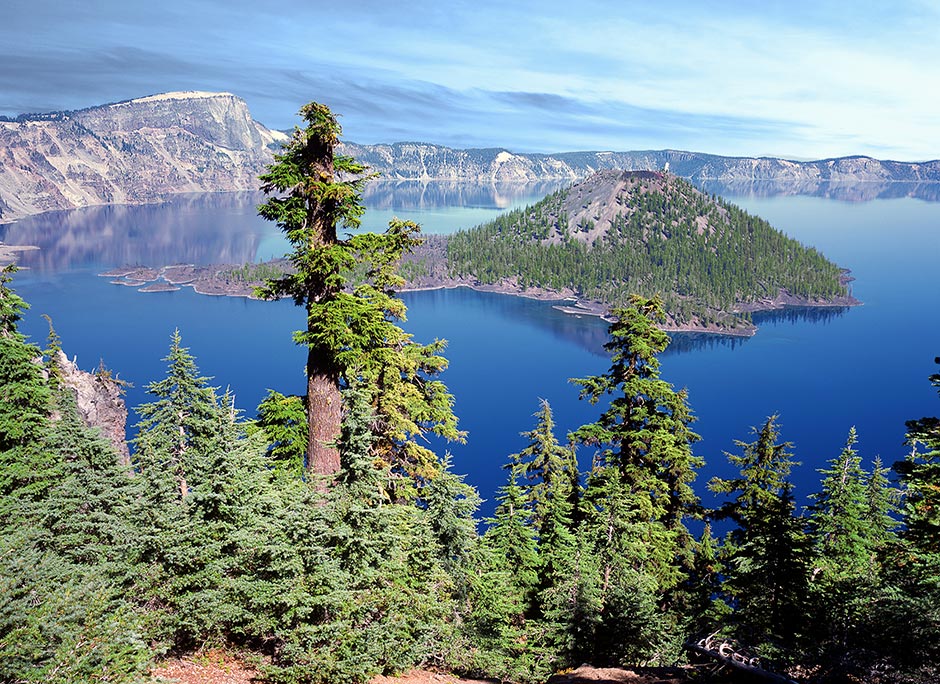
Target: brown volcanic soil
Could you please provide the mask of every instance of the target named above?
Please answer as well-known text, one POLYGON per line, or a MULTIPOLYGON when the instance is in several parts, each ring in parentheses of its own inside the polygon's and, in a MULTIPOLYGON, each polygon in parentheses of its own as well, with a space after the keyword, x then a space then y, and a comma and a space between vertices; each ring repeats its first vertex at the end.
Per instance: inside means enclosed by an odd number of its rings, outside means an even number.
POLYGON ((257 681, 258 672, 238 658, 221 650, 213 650, 205 653, 184 658, 164 661, 150 671, 151 684, 250 684, 257 681))
MULTIPOLYGON (((236 657, 222 651, 214 650, 201 655, 165 661, 151 671, 151 684, 252 684, 259 681, 257 671, 236 657)), ((572 672, 552 676, 546 684, 683 684, 690 681, 688 670, 681 668, 638 668, 634 669, 598 668, 583 665, 572 672)), ((416 669, 395 677, 383 676, 374 677, 369 684, 492 684, 485 680, 462 679, 453 675, 416 669)))

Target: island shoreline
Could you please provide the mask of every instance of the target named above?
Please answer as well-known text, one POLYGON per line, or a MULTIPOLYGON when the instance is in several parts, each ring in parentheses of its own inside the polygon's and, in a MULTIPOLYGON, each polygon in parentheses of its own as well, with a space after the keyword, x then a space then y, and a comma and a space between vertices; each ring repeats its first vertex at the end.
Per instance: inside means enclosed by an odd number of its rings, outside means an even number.
MULTIPOLYGON (((220 278, 218 272, 232 265, 196 266, 192 264, 178 264, 157 268, 136 266, 118 267, 97 275, 112 278, 111 284, 135 287, 142 293, 173 291, 189 286, 199 295, 239 297, 262 301, 252 293, 256 284, 220 278)), ((611 306, 606 303, 580 299, 575 292, 563 291, 559 292, 543 288, 522 288, 511 283, 485 284, 477 282, 454 281, 422 285, 408 285, 395 292, 408 293, 465 288, 478 292, 520 297, 554 304, 551 308, 565 315, 596 317, 607 322, 613 322, 609 315, 611 306)), ((863 303, 850 295, 823 301, 800 298, 782 291, 776 298, 740 304, 731 313, 767 313, 804 308, 842 308, 859 306, 863 303)), ((705 334, 726 337, 749 338, 757 333, 759 326, 752 323, 730 328, 715 325, 677 324, 668 322, 658 327, 669 333, 705 334)), ((846 283, 851 279, 846 274, 846 283)))

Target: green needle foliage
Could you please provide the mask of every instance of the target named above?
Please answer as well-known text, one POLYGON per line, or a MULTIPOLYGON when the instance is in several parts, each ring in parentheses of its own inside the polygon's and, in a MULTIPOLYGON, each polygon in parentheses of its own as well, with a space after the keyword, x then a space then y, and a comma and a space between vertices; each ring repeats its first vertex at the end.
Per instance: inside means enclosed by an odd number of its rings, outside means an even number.
POLYGON ((694 541, 685 526, 685 520, 697 515, 698 499, 691 486, 703 461, 692 453, 692 445, 700 438, 689 428, 693 420, 685 389, 677 391, 659 376, 660 361, 657 357, 669 343, 669 337, 654 324, 664 316, 661 300, 633 297, 631 308, 615 310, 616 321, 610 326, 611 341, 604 346, 611 354, 611 367, 606 374, 573 380, 581 389, 581 397, 595 404, 608 395, 614 395, 597 422, 581 426, 572 436, 576 441, 599 448, 595 458, 595 468, 615 468, 618 472, 618 478, 602 477, 599 481, 621 483, 616 487, 632 498, 624 510, 630 510, 631 523, 640 526, 639 534, 651 544, 644 566, 664 592, 676 586, 690 563, 694 541))
POLYGON ((453 234, 448 241, 448 263, 454 276, 471 276, 488 285, 509 279, 522 286, 574 291, 578 296, 614 307, 627 307, 633 294, 661 298, 673 321, 680 323, 716 324, 727 329, 750 322, 748 316, 738 314, 740 305, 777 297, 782 289, 797 297, 824 300, 847 295, 839 268, 814 249, 803 246, 763 220, 726 201, 706 195, 681 178, 659 173, 603 171, 580 183, 554 193, 531 206, 504 213, 489 223, 453 234))
POLYGON ((73 391, 60 383, 61 374, 35 345, 27 343, 15 326, 26 304, 7 287, 13 268, 7 268, 0 279, 0 467, 0 680, 14 682, 137 682, 152 655, 143 636, 143 622, 131 598, 132 553, 137 534, 133 503, 141 492, 108 443, 80 421, 73 391))
POLYGON ((714 492, 732 497, 713 514, 719 519, 729 519, 737 525, 725 537, 722 553, 726 577, 725 588, 736 608, 735 617, 739 635, 746 643, 764 646, 764 654, 778 657, 795 647, 798 636, 805 633, 804 615, 807 592, 809 554, 808 538, 799 519, 794 516, 795 505, 789 476, 794 465, 790 442, 780 442, 776 416, 770 416, 760 429, 754 428, 755 442, 736 441, 740 454, 727 454, 728 460, 740 469, 740 476, 732 479, 713 478, 707 486, 714 492))
POLYGON ((257 419, 251 430, 261 429, 269 442, 267 452, 276 470, 290 477, 300 478, 303 474, 308 440, 308 431, 307 414, 304 398, 295 395, 287 396, 270 389, 268 394, 257 408, 257 419))
POLYGON ((547 401, 541 399, 539 411, 535 415, 537 422, 535 429, 521 433, 530 442, 523 450, 510 456, 509 468, 521 483, 516 485, 523 491, 524 504, 531 518, 531 523, 539 532, 547 522, 553 504, 552 499, 560 496, 571 501, 572 495, 577 499, 577 491, 565 492, 567 487, 578 480, 577 463, 573 448, 560 446, 554 434, 554 421, 551 408, 547 401))
MULTIPOLYGON (((436 376, 447 367, 441 340, 427 345, 416 344, 395 322, 405 320, 406 309, 394 292, 405 283, 396 270, 402 257, 420 243, 418 226, 412 222, 393 220, 384 234, 364 233, 341 239, 338 228, 357 229, 364 209, 359 198, 367 168, 348 157, 334 154, 341 130, 332 112, 323 104, 311 103, 300 109, 307 127, 295 130, 293 138, 261 177, 264 192, 275 194, 259 208, 260 215, 279 224, 294 249, 288 256, 293 271, 271 280, 257 292, 264 298, 290 297, 306 311, 306 328, 294 334, 295 342, 307 346, 307 432, 306 467, 311 475, 322 478, 334 475, 340 468, 337 444, 342 420, 340 388, 365 381, 377 389, 373 396, 378 452, 403 478, 432 478, 439 470, 437 459, 419 440, 427 431, 456 441, 463 438, 452 410, 453 399, 436 376)), ((402 484, 400 495, 414 495, 413 487, 402 484)))
MULTIPOLYGON (((925 417, 907 422, 907 442, 911 447, 911 451, 905 460, 897 462, 894 467, 900 476, 904 491, 904 513, 906 528, 905 536, 919 552, 940 555, 940 417, 925 417)), ((940 372, 929 377, 932 385, 940 391, 940 372)), ((940 356, 934 361, 940 365, 940 356)))
MULTIPOLYGON (((708 483, 726 501, 712 514, 728 531, 719 545, 708 522, 697 540, 688 529, 703 512, 693 485, 700 466, 688 395, 660 378, 660 356, 668 345, 661 299, 634 296, 610 326, 610 370, 575 382, 583 399, 599 406, 599 417, 558 443, 551 407, 542 401, 520 451, 508 457, 508 478, 482 536, 477 529, 478 495, 424 437, 460 438, 449 392, 436 376, 446 367, 442 341, 420 345, 399 327, 407 312, 395 292, 401 285, 398 262, 418 241, 416 225, 394 220, 385 233, 336 237, 336 227, 357 225, 362 167, 331 153, 340 132, 327 108, 311 104, 302 111, 307 121, 265 176, 272 197, 261 212, 282 224, 294 246, 292 272, 268 284, 270 296, 290 296, 306 307, 308 327, 297 338, 317 358, 307 365, 316 381, 304 398, 269 392, 252 423, 241 420, 230 393, 217 394, 176 331, 170 339, 166 376, 147 385, 152 400, 140 407, 132 464, 122 463, 108 441, 83 423, 70 377, 58 364, 62 343, 52 328, 45 352, 16 330, 26 305, 8 286, 13 268, 0 273, 0 682, 145 682, 151 659, 218 646, 241 649, 259 662, 264 681, 279 684, 361 683, 417 667, 530 684, 587 661, 599 666, 672 664, 683 660, 682 643, 699 630, 724 629, 812 684, 876 681, 882 684, 934 684, 940 677, 939 419, 924 418, 907 423, 910 455, 896 465, 901 489, 894 488, 879 458, 867 473, 858 454, 854 427, 840 453, 827 463, 808 518, 797 517, 790 475, 797 463, 773 416, 728 458, 740 474, 708 483), (594 451, 589 472, 578 471, 575 443, 594 451)), ((674 208, 647 188, 644 211, 682 224, 674 208)), ((581 234, 597 228, 584 219, 581 234)))

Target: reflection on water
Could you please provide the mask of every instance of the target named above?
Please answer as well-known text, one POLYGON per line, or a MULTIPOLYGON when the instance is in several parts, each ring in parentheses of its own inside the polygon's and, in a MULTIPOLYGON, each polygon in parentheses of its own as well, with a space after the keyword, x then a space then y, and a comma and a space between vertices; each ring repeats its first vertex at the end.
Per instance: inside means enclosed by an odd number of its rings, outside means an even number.
POLYGON ((531 183, 485 183, 450 181, 378 181, 369 182, 364 188, 363 199, 367 207, 382 210, 408 210, 450 207, 476 208, 502 210, 523 206, 537 202, 548 194, 568 185, 570 181, 547 181, 531 183))
MULTIPOLYGON (((663 376, 677 386, 688 387, 702 441, 695 448, 709 463, 696 484, 701 494, 710 475, 733 476, 722 453, 770 414, 781 414, 786 438, 805 465, 793 474, 799 498, 818 486, 817 469, 840 450, 851 425, 859 426, 859 451, 867 460, 879 453, 887 463, 903 457, 904 422, 915 416, 936 414, 937 391, 927 382, 940 338, 940 318, 923 313, 937 310, 936 264, 940 261, 940 204, 913 200, 877 201, 864 205, 790 196, 778 202, 755 199, 742 203, 853 270, 856 295, 867 303, 863 307, 786 309, 752 316, 763 329, 750 339, 684 334, 674 334, 663 376), (882 363, 886 350, 897 350, 899 331, 904 330, 903 353, 894 353, 892 372, 873 376, 859 371, 882 363)), ((126 263, 242 261, 255 250, 273 252, 277 228, 255 217, 256 196, 206 195, 149 207, 105 207, 34 217, 0 229, 0 239, 19 244, 40 243, 41 252, 24 256, 50 270, 76 271, 58 278, 17 274, 16 290, 34 306, 24 315, 23 331, 42 344, 49 327, 39 314, 51 315, 70 355, 77 354, 84 368, 95 368, 100 358, 136 386, 129 389, 130 405, 142 402, 145 384, 166 372, 162 362, 170 332, 179 326, 206 374, 238 391, 239 406, 251 413, 269 387, 289 393, 303 390, 303 353, 291 343, 290 332, 301 326, 303 313, 288 302, 274 304, 227 298, 199 297, 189 290, 144 295, 94 277, 89 265, 102 270, 126 263)), ((463 289, 404 294, 410 314, 405 327, 420 342, 446 337, 451 366, 443 378, 455 396, 462 427, 471 431, 468 445, 442 445, 453 450, 456 468, 488 498, 505 482, 500 464, 525 445, 519 431, 530 429, 539 396, 551 401, 560 434, 596 418, 596 409, 581 401, 567 380, 607 371, 607 323, 596 318, 562 315, 549 303, 463 289)), ((412 188, 409 201, 416 205, 430 197, 412 188)), ((493 216, 497 209, 473 209, 493 216)))
MULTIPOLYGON (((423 308, 440 312, 478 310, 493 319, 509 320, 574 345, 596 357, 608 358, 610 354, 603 347, 609 340, 607 322, 596 316, 566 314, 552 307, 560 302, 534 300, 523 297, 487 292, 478 292, 465 287, 404 293, 407 306, 418 301, 423 308)), ((684 332, 670 334, 670 343, 665 354, 682 354, 723 348, 735 349, 753 339, 749 337, 684 332)), ((761 314, 763 321, 780 320, 826 321, 844 312, 847 308, 817 310, 811 307, 779 311, 761 314)))
POLYGON ((607 332, 608 324, 597 316, 576 316, 563 313, 553 308, 560 301, 546 301, 490 292, 478 292, 466 287, 403 293, 403 299, 410 308, 412 302, 419 302, 424 309, 442 312, 461 311, 472 311, 485 314, 487 318, 509 321, 571 343, 597 356, 608 356, 603 346, 608 340, 607 332))
POLYGON ((256 193, 214 193, 186 196, 176 196, 164 203, 149 205, 119 205, 91 207, 70 211, 52 212, 26 218, 18 222, 0 227, 0 241, 15 245, 33 245, 40 248, 23 253, 20 265, 42 272, 51 273, 87 268, 108 268, 127 264, 157 266, 179 263, 209 264, 216 263, 242 263, 255 260, 259 247, 272 228, 256 216, 256 206, 261 196, 256 193))
MULTIPOLYGON (((597 317, 568 315, 552 308, 551 303, 537 302, 523 298, 477 293, 481 297, 492 297, 486 301, 487 310, 498 311, 501 315, 518 318, 543 332, 572 343, 594 355, 606 357, 610 354, 602 347, 608 340, 608 323, 597 317)), ((668 355, 692 353, 721 349, 734 350, 748 343, 753 338, 700 332, 670 332, 670 343, 664 354, 668 355)), ((756 325, 780 322, 797 323, 827 324, 843 316, 849 311, 849 307, 788 307, 771 311, 753 313, 752 318, 756 325)))
POLYGON ((752 338, 748 337, 726 335, 719 335, 712 333, 681 332, 681 333, 670 333, 670 343, 663 355, 687 353, 720 348, 736 349, 752 338))
MULTIPOLYGON (((0 227, 0 241, 12 245, 32 245, 40 248, 23 254, 18 263, 39 273, 55 273, 77 269, 106 269, 127 265, 159 267, 174 264, 240 264, 282 256, 289 248, 276 225, 257 217, 257 207, 265 198, 264 194, 241 192, 172 196, 160 204, 99 206, 37 215, 0 227)), ((429 233, 445 233, 494 218, 504 208, 529 205, 560 186, 556 183, 498 184, 442 182, 373 182, 367 185, 363 199, 367 210, 363 229, 381 231, 393 216, 418 222, 429 233)))
POLYGON ((703 191, 724 196, 770 198, 768 197, 802 195, 853 202, 864 202, 882 199, 892 199, 910 197, 931 202, 940 201, 940 183, 930 182, 925 183, 900 181, 895 182, 827 181, 748 180, 732 181, 705 180, 695 182, 703 191))
POLYGON ((759 326, 763 323, 778 322, 786 322, 791 323, 806 322, 816 324, 828 324, 843 316, 849 311, 850 307, 836 306, 817 307, 809 306, 792 306, 770 311, 752 313, 752 321, 759 326))

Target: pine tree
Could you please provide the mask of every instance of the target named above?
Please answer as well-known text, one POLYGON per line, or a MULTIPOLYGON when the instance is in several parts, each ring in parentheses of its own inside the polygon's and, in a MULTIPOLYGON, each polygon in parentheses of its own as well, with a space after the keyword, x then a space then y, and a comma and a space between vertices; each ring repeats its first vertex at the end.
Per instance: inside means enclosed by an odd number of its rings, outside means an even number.
POLYGON ((453 474, 452 469, 452 457, 448 452, 442 460, 440 472, 422 488, 419 504, 423 506, 442 552, 442 560, 445 567, 458 584, 458 589, 466 584, 470 553, 478 540, 474 515, 479 507, 481 500, 475 489, 464 482, 464 476, 453 474))
POLYGON ((517 478, 523 481, 517 485, 522 491, 525 506, 531 517, 531 522, 535 530, 541 530, 551 503, 551 498, 560 494, 568 495, 569 483, 578 479, 577 465, 572 448, 560 446, 554 434, 554 421, 551 408, 547 401, 541 399, 539 411, 535 414, 538 423, 535 428, 522 434, 528 441, 527 446, 518 453, 510 455, 510 462, 506 467, 511 469, 517 478))
POLYGON ((818 566, 814 574, 820 572, 833 578, 859 575, 871 569, 873 536, 869 527, 866 497, 866 476, 861 466, 861 460, 854 448, 857 441, 856 429, 851 427, 846 444, 840 455, 829 462, 829 467, 819 471, 823 476, 820 492, 813 496, 815 503, 811 508, 810 529, 815 539, 818 566))
POLYGON ((152 615, 155 636, 181 649, 205 640, 221 641, 228 624, 228 609, 222 591, 230 560, 230 539, 237 516, 231 488, 240 485, 236 464, 240 448, 234 408, 222 404, 206 378, 200 375, 194 358, 182 344, 178 329, 172 334, 165 378, 147 385, 155 400, 136 408, 140 416, 133 463, 143 489, 136 514, 142 525, 137 547, 138 582, 141 596, 162 609, 152 615))
POLYGON ((0 271, 0 387, 0 453, 5 454, 0 473, 0 492, 9 492, 20 483, 33 479, 35 472, 14 465, 15 454, 22 450, 31 450, 42 439, 50 409, 51 393, 43 378, 40 349, 27 342, 16 326, 28 305, 8 285, 17 268, 11 264, 0 271))
POLYGON ((779 442, 779 431, 775 414, 769 418, 759 430, 755 428, 756 440, 750 443, 737 441, 741 454, 726 454, 730 462, 740 469, 740 477, 731 479, 712 478, 708 486, 712 491, 734 497, 715 512, 715 518, 732 520, 737 526, 726 535, 722 551, 726 576, 725 587, 737 608, 734 616, 743 640, 754 645, 764 644, 766 653, 784 655, 777 650, 792 648, 803 629, 804 604, 807 590, 808 541, 799 519, 794 516, 795 505, 789 476, 793 465, 790 442, 779 442))
POLYGON ((269 281, 258 293, 267 299, 288 296, 306 309, 306 328, 294 334, 295 342, 307 346, 307 470, 318 478, 333 476, 340 468, 337 446, 342 420, 340 388, 361 379, 379 389, 373 396, 379 452, 386 460, 412 478, 433 476, 439 467, 433 454, 416 440, 428 430, 449 439, 461 439, 452 410, 452 397, 434 376, 447 367, 440 353, 445 343, 417 344, 393 322, 405 319, 405 306, 393 293, 403 282, 396 270, 401 257, 420 243, 415 223, 395 220, 384 234, 365 233, 339 239, 337 228, 357 228, 363 211, 359 195, 367 169, 349 157, 334 154, 341 130, 333 113, 323 104, 311 103, 300 109, 307 128, 299 129, 261 178, 265 193, 277 193, 258 209, 262 217, 277 222, 294 248, 289 257, 294 272, 269 281))
POLYGON ((895 515, 898 511, 898 503, 900 496, 900 492, 890 481, 886 475, 892 471, 890 467, 883 466, 880 456, 876 456, 873 462, 872 469, 866 481, 865 494, 866 505, 865 514, 869 529, 873 548, 880 555, 896 541, 896 530, 898 523, 895 515))
POLYGON ((813 658, 817 658, 818 666, 831 677, 864 676, 867 670, 861 666, 870 650, 869 621, 878 613, 884 589, 881 565, 890 529, 888 520, 889 500, 884 479, 884 470, 877 461, 872 475, 864 472, 854 446, 858 438, 853 426, 841 454, 829 462, 829 467, 819 471, 824 476, 812 507, 809 528, 814 546, 814 555, 809 598, 812 605, 813 658))
MULTIPOLYGON (((904 536, 920 553, 940 554, 940 417, 925 417, 906 422, 907 433, 906 440, 912 449, 905 460, 895 463, 894 468, 900 476, 904 495, 904 536)), ((940 393, 940 372, 930 376, 929 381, 940 393)), ((934 362, 940 364, 940 356, 934 362)))
POLYGON ((256 427, 262 429, 268 442, 267 452, 277 471, 292 477, 299 477, 304 473, 308 438, 307 413, 304 398, 296 395, 286 396, 270 389, 268 394, 258 406, 256 424, 249 429, 253 432, 256 427))
POLYGON ((536 602, 537 613, 542 634, 539 640, 546 650, 545 657, 555 670, 570 666, 590 651, 590 643, 599 608, 596 595, 597 569, 589 548, 575 531, 573 506, 569 495, 570 479, 558 476, 554 482, 538 532, 539 580, 536 602))
POLYGON ((15 326, 26 304, 7 287, 11 267, 0 276, 0 487, 0 681, 41 681, 57 684, 79 681, 131 682, 139 679, 149 658, 149 648, 143 637, 141 620, 126 596, 131 549, 136 536, 129 505, 139 494, 108 442, 80 422, 73 392, 58 382, 59 374, 45 370, 41 351, 26 342, 15 326))
MULTIPOLYGON (((579 540, 585 544, 585 555, 591 558, 596 568, 592 591, 594 598, 593 632, 590 648, 590 660, 598 664, 623 665, 633 662, 669 662, 676 653, 676 644, 670 642, 669 632, 675 626, 674 601, 666 599, 672 586, 664 586, 663 577, 673 578, 675 559, 656 558, 652 550, 668 548, 674 540, 665 527, 639 520, 635 512, 646 494, 634 492, 625 482, 618 468, 597 464, 588 477, 581 504, 581 519, 578 530, 579 540)), ((679 630, 672 630, 675 639, 679 630)))
POLYGON ((526 502, 522 488, 518 484, 516 474, 511 468, 507 484, 498 491, 496 496, 497 504, 493 518, 488 520, 489 526, 483 538, 484 543, 494 554, 495 562, 499 568, 511 574, 514 590, 526 604, 531 600, 533 591, 538 581, 537 569, 538 565, 538 555, 536 536, 531 514, 526 507, 526 502))
MULTIPOLYGON (((926 684, 940 679, 940 540, 940 457, 940 420, 935 416, 906 421, 906 439, 911 449, 906 458, 893 466, 899 476, 902 522, 897 543, 893 539, 889 528, 886 534, 887 540, 882 550, 884 586, 874 598, 871 614, 863 624, 869 643, 873 641, 881 645, 874 664, 884 670, 886 665, 896 672, 898 681, 926 684)), ((869 515, 884 528, 890 518, 893 493, 883 485, 883 473, 872 472, 868 493, 869 515)), ((940 391, 940 372, 929 376, 930 383, 940 391)))
POLYGON ((304 505, 295 508, 298 518, 296 536, 303 546, 304 567, 303 578, 307 593, 296 616, 286 616, 277 668, 269 672, 275 681, 327 682, 332 681, 364 681, 379 673, 396 671, 444 659, 454 640, 454 629, 447 619, 456 613, 453 578, 447 574, 434 517, 413 504, 390 501, 387 495, 390 467, 375 455, 376 436, 373 431, 372 387, 356 385, 345 391, 346 413, 338 446, 342 464, 334 487, 324 496, 312 489, 304 505))
POLYGON ((610 371, 602 375, 573 380, 581 389, 581 397, 595 404, 605 395, 614 394, 610 405, 596 422, 581 427, 571 435, 576 441, 601 447, 594 467, 618 469, 619 491, 630 492, 630 503, 616 506, 630 517, 622 524, 639 525, 644 529, 638 534, 649 542, 643 564, 663 592, 675 587, 691 565, 694 542, 685 525, 685 520, 697 514, 698 500, 691 485, 703 460, 693 455, 691 445, 700 438, 690 428, 692 417, 685 390, 677 391, 659 376, 659 355, 668 345, 670 338, 654 324, 664 316, 660 300, 634 297, 632 308, 614 310, 616 321, 610 325, 610 341, 604 346, 612 354, 610 371))
POLYGON ((341 419, 340 379, 342 371, 337 356, 341 343, 334 338, 339 334, 335 321, 329 321, 338 294, 342 291, 344 283, 341 272, 352 267, 350 254, 339 245, 337 231, 338 227, 356 227, 364 210, 358 198, 365 168, 351 159, 334 153, 341 129, 333 113, 323 104, 309 103, 299 111, 307 125, 304 129, 295 129, 292 139, 260 178, 263 192, 273 195, 259 209, 260 216, 278 223, 294 249, 289 258, 296 272, 268 282, 262 294, 274 298, 290 295, 296 304, 306 308, 306 329, 295 333, 295 341, 307 346, 308 447, 307 459, 310 472, 319 475, 331 475, 339 469, 339 455, 334 445, 339 436, 341 419))
POLYGON ((340 294, 342 317, 350 336, 340 357, 347 385, 362 384, 372 387, 374 447, 376 455, 388 464, 399 478, 393 487, 399 497, 413 496, 421 481, 433 479, 441 470, 441 463, 436 454, 425 445, 425 435, 431 433, 451 441, 463 441, 466 434, 457 429, 457 419, 453 411, 453 397, 437 376, 447 368, 448 362, 441 354, 447 343, 440 339, 428 344, 417 343, 396 324, 406 319, 406 308, 394 291, 405 283, 397 269, 403 255, 420 243, 418 226, 412 222, 393 220, 384 234, 365 233, 351 236, 346 243, 363 271, 351 294, 340 294))

